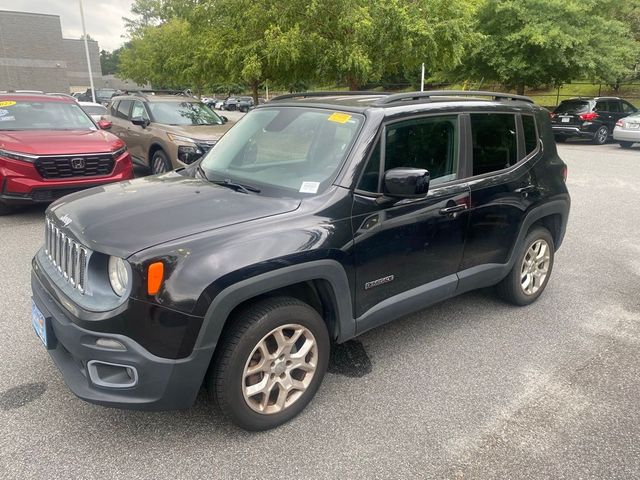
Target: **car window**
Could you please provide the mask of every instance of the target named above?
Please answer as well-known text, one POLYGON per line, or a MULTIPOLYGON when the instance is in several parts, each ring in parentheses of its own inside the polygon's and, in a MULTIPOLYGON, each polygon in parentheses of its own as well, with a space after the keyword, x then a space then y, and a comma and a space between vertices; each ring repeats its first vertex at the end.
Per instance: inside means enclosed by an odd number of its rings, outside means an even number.
POLYGON ((327 188, 345 159, 364 121, 364 115, 314 108, 273 107, 253 110, 223 136, 207 154, 200 165, 209 179, 225 179, 253 185, 283 189, 293 194, 316 194, 327 188))
POLYGON ((470 114, 473 145, 473 175, 479 175, 503 169, 515 164, 518 160, 515 118, 513 114, 482 114, 470 114))
POLYGON ((129 112, 132 101, 130 100, 121 100, 118 105, 117 107, 116 116, 123 119, 128 119, 129 115, 129 112))
POLYGON ((162 124, 173 125, 222 125, 223 123, 221 118, 207 106, 203 103, 186 101, 181 102, 171 101, 155 101, 148 104, 148 105, 155 122, 162 124))
POLYGON ((616 113, 618 113, 622 111, 620 103, 621 102, 609 100, 611 101, 608 101, 609 110, 608 111, 616 113))
POLYGON ((622 111, 625 113, 634 113, 637 111, 635 107, 628 103, 629 102, 622 101, 621 103, 622 107, 622 111))
POLYGON ((119 102, 120 101, 113 101, 110 107, 110 114, 113 116, 117 116, 117 109, 119 102))
POLYGON ((598 101, 595 106, 594 109, 594 111, 604 112, 608 111, 608 107, 609 108, 606 101, 598 101))
MULTIPOLYGON (((447 182, 457 178, 458 155, 458 116, 446 116, 428 117, 399 122, 388 125, 385 130, 384 171, 400 167, 422 168, 429 171, 432 185, 447 182)), ((359 190, 370 192, 380 192, 380 173, 381 151, 379 142, 374 149, 358 186, 359 190)))
POLYGON ((149 118, 146 110, 143 103, 139 101, 134 101, 133 106, 131 113, 131 118, 142 118, 148 120, 149 120, 149 118))
POLYGON ((534 116, 530 115, 522 115, 522 121, 524 137, 525 145, 525 149, 526 155, 532 152, 537 148, 538 144, 538 137, 537 133, 535 120, 534 116))
POLYGON ((553 112, 557 114, 574 113, 578 114, 580 113, 584 113, 589 111, 589 101, 566 100, 561 102, 559 106, 553 112))

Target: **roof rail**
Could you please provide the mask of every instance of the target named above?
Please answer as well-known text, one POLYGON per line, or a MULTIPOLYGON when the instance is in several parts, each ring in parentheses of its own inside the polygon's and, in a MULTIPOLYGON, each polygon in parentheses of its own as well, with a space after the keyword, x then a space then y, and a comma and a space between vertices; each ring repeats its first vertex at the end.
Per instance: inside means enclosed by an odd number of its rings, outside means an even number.
POLYGON ((188 90, 180 90, 158 89, 137 89, 135 90, 124 90, 122 94, 129 95, 137 95, 141 96, 154 95, 164 94, 165 95, 175 95, 190 96, 193 94, 188 90))
POLYGON ((298 98, 310 98, 336 96, 356 96, 360 95, 379 96, 386 96, 391 94, 384 92, 361 91, 320 91, 316 92, 302 92, 286 94, 275 97, 270 100, 270 102, 298 98))
POLYGON ((460 90, 434 90, 436 91, 410 92, 394 94, 389 95, 375 103, 374 106, 381 106, 399 102, 406 102, 423 100, 428 100, 433 97, 473 96, 480 96, 491 97, 495 100, 513 100, 524 101, 530 103, 534 103, 532 99, 526 96, 504 93, 484 91, 460 90))

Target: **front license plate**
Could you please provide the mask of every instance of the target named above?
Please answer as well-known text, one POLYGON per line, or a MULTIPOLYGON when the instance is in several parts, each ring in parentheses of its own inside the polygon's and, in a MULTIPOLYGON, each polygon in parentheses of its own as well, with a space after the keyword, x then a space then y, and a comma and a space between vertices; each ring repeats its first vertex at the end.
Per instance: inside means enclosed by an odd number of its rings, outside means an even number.
POLYGON ((570 121, 570 117, 562 117, 561 120, 562 123, 569 123, 570 121))
POLYGON ((37 335, 40 339, 45 347, 48 347, 47 324, 47 321, 43 314, 40 311, 32 300, 32 325, 37 335))

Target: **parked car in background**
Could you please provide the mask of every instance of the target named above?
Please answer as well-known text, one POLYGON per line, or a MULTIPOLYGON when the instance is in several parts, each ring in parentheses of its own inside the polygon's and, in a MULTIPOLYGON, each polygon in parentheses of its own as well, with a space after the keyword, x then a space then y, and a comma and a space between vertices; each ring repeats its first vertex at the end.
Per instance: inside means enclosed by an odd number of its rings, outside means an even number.
POLYGON ((640 143, 640 112, 619 119, 613 132, 613 139, 618 142, 622 148, 631 148, 634 143, 640 143))
POLYGON ((91 119, 81 108, 76 101, 65 97, 40 94, 0 94, 0 214, 10 213, 16 206, 42 202, 50 202, 67 194, 98 185, 133 178, 132 162, 124 142, 112 134, 99 130, 91 119))
POLYGON ((213 108, 220 110, 222 111, 225 100, 223 99, 216 99, 214 103, 213 104, 213 108))
POLYGON ((230 127, 226 118, 219 116, 198 99, 181 93, 173 94, 140 91, 136 93, 114 97, 109 105, 108 114, 103 118, 111 124, 104 126, 124 141, 127 145, 135 163, 149 168, 151 174, 157 174, 193 163, 209 150, 230 127))
POLYGON ((551 114, 551 122, 554 135, 557 142, 563 142, 572 137, 589 138, 595 145, 601 145, 607 142, 611 136, 618 120, 636 112, 637 108, 628 102, 617 97, 599 97, 591 98, 581 97, 562 101, 551 114))
POLYGON ((87 114, 91 116, 93 120, 97 123, 101 120, 103 116, 108 114, 108 110, 104 105, 96 103, 90 102, 79 102, 80 106, 87 114))
POLYGON ((239 101, 239 97, 231 96, 225 99, 222 104, 221 109, 222 110, 234 111, 238 109, 237 108, 239 101))
MULTIPOLYGON (((96 102, 106 106, 110 101, 112 97, 122 92, 118 91, 120 90, 104 88, 102 89, 96 89, 95 94, 96 102)), ((79 101, 89 102, 93 102, 93 98, 91 93, 91 89, 87 89, 85 92, 78 97, 79 101)))
POLYGON ((237 109, 241 112, 247 112, 254 106, 254 102, 253 97, 249 96, 240 96, 242 97, 238 97, 237 109))
MULTIPOLYGON (((472 290, 493 286, 504 301, 521 306, 535 302, 549 284, 556 252, 563 242, 570 206, 565 164, 558 156, 547 111, 525 97, 497 92, 412 92, 393 95, 341 92, 282 96, 252 110, 202 160, 175 172, 85 193, 50 207, 46 215, 45 243, 32 262, 33 325, 70 389, 82 399, 111 407, 158 410, 190 407, 204 384, 223 412, 244 429, 263 430, 282 424, 300 413, 317 393, 328 365, 332 346, 435 303, 472 290), (80 289, 69 282, 65 264, 54 254, 61 237, 82 247, 88 257, 80 289)), ((411 325, 405 324, 406 336, 417 346, 411 325)), ((394 368, 408 359, 399 355, 392 360, 394 368)))

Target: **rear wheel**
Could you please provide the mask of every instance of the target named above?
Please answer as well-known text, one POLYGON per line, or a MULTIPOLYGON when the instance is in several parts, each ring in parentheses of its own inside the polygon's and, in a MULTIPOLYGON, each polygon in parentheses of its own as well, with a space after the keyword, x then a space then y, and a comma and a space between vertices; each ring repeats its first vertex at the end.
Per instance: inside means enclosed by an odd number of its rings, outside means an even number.
POLYGON ((527 305, 535 301, 543 292, 548 282, 552 270, 554 259, 554 244, 553 239, 549 231, 542 227, 537 227, 528 233, 523 243, 524 247, 517 258, 511 271, 496 287, 497 294, 504 300, 510 303, 521 306, 527 305))
POLYGON ((623 148, 627 149, 632 147, 633 143, 634 142, 624 141, 619 141, 620 147, 623 148))
POLYGON ((316 310, 295 298, 279 297, 261 300, 238 311, 224 335, 210 371, 207 375, 207 386, 222 411, 237 425, 248 430, 267 430, 288 421, 302 411, 314 396, 321 383, 328 364, 330 345, 329 336, 325 323, 316 310))
POLYGON ((172 166, 164 151, 158 150, 153 154, 151 164, 151 172, 153 175, 167 172, 172 170, 172 166))
POLYGON ((602 145, 606 143, 608 139, 609 135, 609 131, 607 127, 603 125, 598 128, 598 129, 595 134, 593 140, 593 144, 598 145, 602 145))

